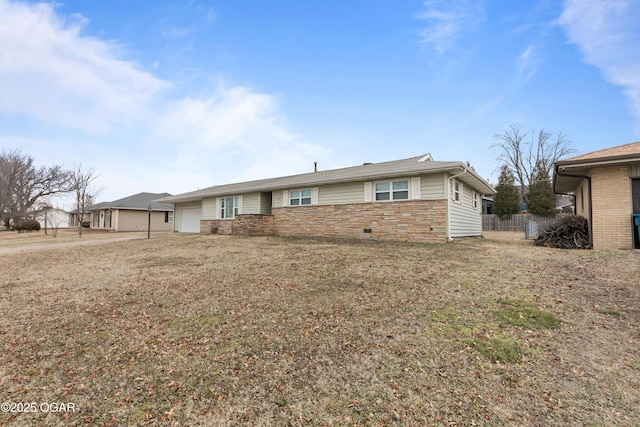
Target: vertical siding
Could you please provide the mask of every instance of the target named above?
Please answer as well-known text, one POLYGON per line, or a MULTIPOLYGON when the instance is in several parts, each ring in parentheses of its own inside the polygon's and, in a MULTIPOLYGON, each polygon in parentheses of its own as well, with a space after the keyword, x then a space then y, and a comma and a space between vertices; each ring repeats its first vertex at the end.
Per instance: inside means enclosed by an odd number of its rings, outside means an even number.
MULTIPOLYGON (((478 195, 479 199, 478 207, 474 209, 472 196, 473 190, 471 187, 460 182, 462 186, 461 199, 459 203, 453 199, 453 192, 451 188, 449 192, 450 202, 450 238, 460 237, 477 236, 482 235, 482 225, 481 204, 480 195, 478 195)), ((453 187, 453 179, 450 186, 453 187)))

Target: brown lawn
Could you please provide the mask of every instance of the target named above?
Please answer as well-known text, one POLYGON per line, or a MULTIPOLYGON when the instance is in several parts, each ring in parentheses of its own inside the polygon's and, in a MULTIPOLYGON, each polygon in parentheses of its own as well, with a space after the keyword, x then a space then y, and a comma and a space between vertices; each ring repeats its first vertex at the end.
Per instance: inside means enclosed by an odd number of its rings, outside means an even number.
MULTIPOLYGON (((197 236, 159 235, 150 240, 105 241, 95 245, 60 245, 43 249, 46 237, 32 250, 3 254, 0 276, 0 403, 0 426, 167 425, 414 425, 633 426, 640 420, 640 251, 566 251, 536 247, 518 235, 489 233, 485 239, 467 239, 444 245, 426 245, 265 237, 197 236)), ((14 234, 0 233, 0 248, 24 245, 14 234)))

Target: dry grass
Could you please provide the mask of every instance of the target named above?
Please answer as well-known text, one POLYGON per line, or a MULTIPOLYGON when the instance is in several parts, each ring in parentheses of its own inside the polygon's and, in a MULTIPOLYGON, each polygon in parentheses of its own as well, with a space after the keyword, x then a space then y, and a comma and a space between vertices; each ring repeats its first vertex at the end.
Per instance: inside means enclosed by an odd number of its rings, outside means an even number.
POLYGON ((193 236, 166 235, 152 240, 142 239, 3 256, 0 278, 0 402, 71 402, 75 413, 0 413, 0 425, 462 425, 621 425, 635 425, 640 417, 639 300, 640 252, 565 251, 536 247, 520 238, 513 240, 499 235, 442 245, 422 245, 265 237, 193 236))

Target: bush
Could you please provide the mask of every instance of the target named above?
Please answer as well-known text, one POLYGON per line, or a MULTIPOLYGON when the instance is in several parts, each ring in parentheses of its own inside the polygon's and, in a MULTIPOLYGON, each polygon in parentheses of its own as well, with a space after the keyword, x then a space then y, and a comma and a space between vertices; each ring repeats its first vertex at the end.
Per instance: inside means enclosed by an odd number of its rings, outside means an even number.
POLYGON ((37 220, 31 219, 27 219, 14 224, 13 228, 17 231, 39 231, 41 227, 40 224, 37 220))

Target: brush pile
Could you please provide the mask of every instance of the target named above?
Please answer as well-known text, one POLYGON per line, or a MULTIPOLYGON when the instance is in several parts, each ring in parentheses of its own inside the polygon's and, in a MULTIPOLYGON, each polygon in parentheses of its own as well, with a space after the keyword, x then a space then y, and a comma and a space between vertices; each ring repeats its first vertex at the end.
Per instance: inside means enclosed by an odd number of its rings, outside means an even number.
POLYGON ((588 220, 581 216, 566 216, 543 230, 535 241, 536 246, 542 246, 565 249, 591 249, 589 238, 588 220))

